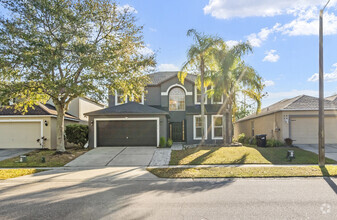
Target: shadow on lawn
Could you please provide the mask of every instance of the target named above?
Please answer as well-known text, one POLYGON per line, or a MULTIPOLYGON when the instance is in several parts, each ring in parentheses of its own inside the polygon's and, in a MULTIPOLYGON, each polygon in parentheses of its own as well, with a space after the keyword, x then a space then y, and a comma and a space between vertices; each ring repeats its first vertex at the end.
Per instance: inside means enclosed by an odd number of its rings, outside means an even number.
POLYGON ((335 193, 336 195, 337 193, 337 186, 334 182, 330 177, 330 173, 329 172, 326 168, 325 166, 319 166, 323 175, 323 178, 335 193))

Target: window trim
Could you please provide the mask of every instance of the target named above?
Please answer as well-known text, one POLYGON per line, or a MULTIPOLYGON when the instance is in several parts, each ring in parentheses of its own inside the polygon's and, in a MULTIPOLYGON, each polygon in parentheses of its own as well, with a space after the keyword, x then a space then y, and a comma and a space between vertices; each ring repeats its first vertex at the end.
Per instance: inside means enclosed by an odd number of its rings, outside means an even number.
MULTIPOLYGON (((194 87, 194 94, 195 104, 201 104, 201 102, 198 102, 197 99, 197 93, 198 89, 196 85, 194 87)), ((203 104, 207 104, 207 93, 206 95, 207 91, 207 87, 205 87, 205 103, 203 104)))
MULTIPOLYGON (((196 140, 202 140, 202 137, 196 137, 196 118, 199 117, 201 118, 201 115, 193 115, 193 139, 196 140)), ((204 129, 205 133, 205 140, 207 140, 207 115, 204 115, 205 119, 204 129)))
POLYGON ((219 126, 215 127, 214 125, 215 119, 213 118, 217 118, 221 117, 222 121, 222 127, 221 125, 222 133, 223 134, 223 126, 224 122, 223 119, 223 115, 212 115, 212 139, 215 140, 223 140, 223 136, 222 134, 222 137, 217 137, 213 136, 215 135, 214 129, 217 128, 219 128, 219 126))
MULTIPOLYGON (((144 91, 142 94, 141 102, 138 104, 143 104, 144 106, 144 91)), ((131 99, 133 103, 134 101, 134 95, 132 93, 131 99)))
POLYGON ((118 103, 118 93, 116 89, 115 90, 115 106, 118 106, 119 105, 128 103, 128 96, 125 97, 125 102, 121 103, 118 103))
POLYGON ((186 92, 184 91, 185 90, 179 87, 174 87, 169 91, 168 95, 168 99, 169 103, 168 102, 169 106, 169 111, 186 111, 186 92), (178 88, 182 90, 184 94, 184 109, 182 110, 171 110, 170 107, 170 94, 173 89, 176 89, 174 88, 178 88))
MULTIPOLYGON (((214 102, 213 97, 214 99, 214 93, 211 98, 211 104, 223 104, 223 93, 221 96, 221 101, 219 102, 214 102)), ((213 89, 213 86, 210 88, 213 89)))

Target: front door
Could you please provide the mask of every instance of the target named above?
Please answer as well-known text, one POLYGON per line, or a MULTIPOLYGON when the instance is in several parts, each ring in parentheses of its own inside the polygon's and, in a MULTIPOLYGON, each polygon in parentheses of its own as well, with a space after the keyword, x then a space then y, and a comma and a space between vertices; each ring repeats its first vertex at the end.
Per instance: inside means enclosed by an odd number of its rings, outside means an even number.
POLYGON ((185 141, 184 128, 184 121, 182 122, 174 122, 170 123, 170 136, 174 143, 175 142, 181 142, 185 141))

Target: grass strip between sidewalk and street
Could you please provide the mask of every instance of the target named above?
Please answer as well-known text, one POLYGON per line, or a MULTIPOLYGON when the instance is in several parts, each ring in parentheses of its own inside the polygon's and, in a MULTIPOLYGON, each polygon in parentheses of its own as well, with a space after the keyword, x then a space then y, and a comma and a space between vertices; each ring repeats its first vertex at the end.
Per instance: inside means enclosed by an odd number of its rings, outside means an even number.
POLYGON ((221 167, 187 168, 147 168, 148 171, 157 176, 161 178, 240 178, 263 177, 312 177, 333 176, 337 176, 337 166, 333 165, 328 165, 324 167, 315 166, 277 167, 221 167))
POLYGON ((0 169, 0 180, 4 180, 6 179, 13 178, 21 176, 28 175, 40 172, 45 171, 44 169, 0 169))

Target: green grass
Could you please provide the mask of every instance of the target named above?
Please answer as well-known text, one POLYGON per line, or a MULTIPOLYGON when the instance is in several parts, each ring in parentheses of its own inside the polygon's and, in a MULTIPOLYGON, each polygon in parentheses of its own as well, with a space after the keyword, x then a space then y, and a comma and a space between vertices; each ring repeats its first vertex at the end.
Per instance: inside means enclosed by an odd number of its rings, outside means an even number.
POLYGON ((40 170, 34 169, 0 169, 0 180, 4 180, 6 179, 13 178, 21 176, 33 174, 39 172, 44 171, 46 170, 38 169, 40 170))
MULTIPOLYGON (((318 164, 318 155, 314 153, 297 148, 291 147, 284 147, 264 148, 252 146, 243 146, 241 147, 202 147, 192 148, 184 150, 174 150, 171 154, 170 165, 199 165, 222 164, 318 164), (288 150, 294 150, 295 158, 290 162, 286 157, 288 150)), ((333 164, 337 162, 331 159, 326 158, 326 164, 333 164)))
POLYGON ((220 167, 198 168, 148 168, 147 170, 159 177, 164 178, 239 178, 262 177, 312 177, 333 176, 337 176, 337 166, 332 165, 328 165, 324 167, 315 166, 295 167, 220 167))
POLYGON ((2 161, 0 161, 0 168, 25 167, 58 167, 63 166, 76 158, 81 155, 88 151, 87 149, 73 148, 67 149, 68 154, 55 154, 56 150, 36 150, 24 155, 27 155, 27 162, 23 163, 19 163, 19 156, 2 161), (42 157, 45 157, 45 163, 42 163, 42 157))

